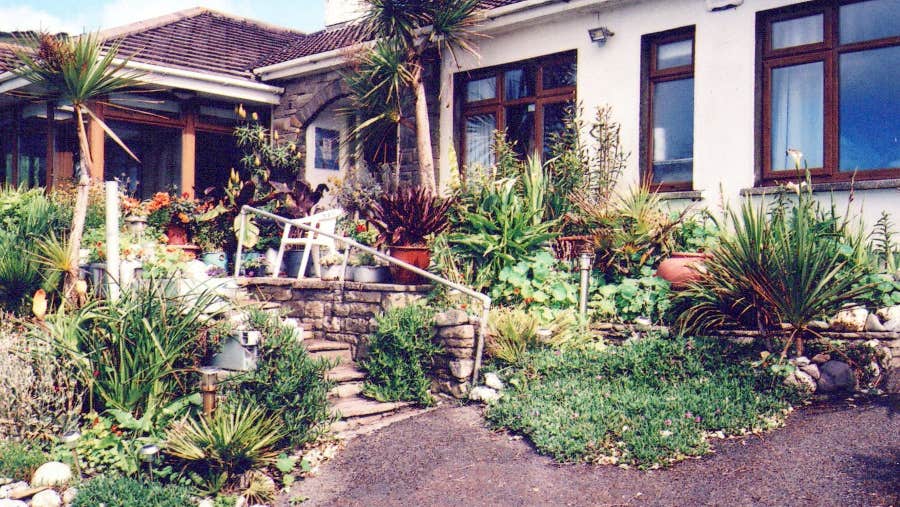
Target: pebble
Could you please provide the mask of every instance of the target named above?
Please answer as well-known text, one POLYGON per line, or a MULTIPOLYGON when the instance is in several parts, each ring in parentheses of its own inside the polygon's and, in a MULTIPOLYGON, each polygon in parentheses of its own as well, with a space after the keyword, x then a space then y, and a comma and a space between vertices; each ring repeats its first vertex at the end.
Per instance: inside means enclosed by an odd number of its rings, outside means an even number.
POLYGON ((496 373, 490 372, 485 374, 484 380, 484 384, 488 387, 498 391, 502 390, 505 388, 504 384, 496 373))
POLYGON ((40 492, 33 496, 29 507, 61 507, 62 503, 62 500, 59 494, 53 490, 46 490, 40 492))
POLYGON ((483 386, 477 386, 470 391, 469 395, 469 399, 475 401, 482 401, 486 403, 492 403, 500 399, 500 394, 495 390, 489 387, 483 386))

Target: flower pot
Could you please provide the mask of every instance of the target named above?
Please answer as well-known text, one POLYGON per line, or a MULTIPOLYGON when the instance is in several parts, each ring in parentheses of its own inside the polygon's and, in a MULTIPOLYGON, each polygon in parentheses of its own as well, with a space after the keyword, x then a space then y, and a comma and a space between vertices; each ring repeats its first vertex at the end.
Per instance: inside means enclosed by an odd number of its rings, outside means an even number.
MULTIPOLYGON (((430 251, 428 247, 420 246, 392 246, 390 249, 391 256, 421 269, 426 270, 430 264, 430 251)), ((399 266, 391 265, 390 272, 394 282, 400 284, 411 285, 427 283, 426 279, 414 273, 399 266)))
POLYGON ((388 268, 379 266, 354 266, 351 273, 353 281, 363 283, 383 283, 387 282, 389 276, 389 272, 388 268))
POLYGON ((132 233, 137 234, 141 233, 146 229, 147 225, 147 217, 134 215, 128 215, 124 220, 127 230, 132 233))
POLYGON ((283 268, 286 277, 297 278, 302 260, 303 250, 285 250, 283 257, 283 268))
POLYGON ((670 282, 672 288, 678 290, 686 288, 689 283, 695 281, 699 280, 705 270, 704 265, 704 261, 712 257, 710 254, 697 252, 673 252, 670 257, 662 261, 657 269, 656 276, 661 278, 670 282))
POLYGON ((201 260, 206 264, 210 266, 218 267, 223 269, 227 269, 227 254, 223 251, 215 251, 213 252, 207 252, 202 254, 201 260))
POLYGON ((173 222, 167 225, 166 234, 169 245, 186 245, 188 242, 188 236, 186 228, 182 225, 178 223, 173 222))
POLYGON ((336 265, 322 266, 321 271, 321 280, 339 280, 343 271, 341 263, 336 265))

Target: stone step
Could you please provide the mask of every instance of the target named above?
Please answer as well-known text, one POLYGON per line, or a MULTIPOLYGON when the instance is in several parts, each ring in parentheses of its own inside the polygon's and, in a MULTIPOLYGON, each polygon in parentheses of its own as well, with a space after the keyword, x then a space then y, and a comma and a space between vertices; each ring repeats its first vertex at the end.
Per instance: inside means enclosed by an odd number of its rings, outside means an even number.
POLYGON ((308 352, 330 351, 345 350, 349 351, 351 348, 349 344, 337 341, 316 339, 304 339, 303 345, 308 352))
POLYGON ((324 359, 339 365, 352 363, 352 352, 348 349, 334 349, 330 350, 321 350, 308 352, 309 356, 314 359, 324 359))
POLYGON ((339 399, 332 404, 330 409, 331 413, 340 417, 344 420, 361 417, 379 415, 392 412, 412 404, 408 402, 386 402, 384 403, 358 396, 339 399))
POLYGON ((360 381, 355 381, 351 382, 346 382, 338 384, 331 389, 328 394, 330 400, 353 397, 361 394, 363 388, 364 382, 360 381))
POLYGON ((354 381, 360 381, 366 379, 366 374, 352 365, 348 364, 344 364, 336 367, 328 371, 325 376, 327 380, 330 380, 338 383, 354 381))
POLYGON ((367 435, 392 424, 435 409, 436 407, 423 409, 411 407, 405 407, 389 413, 354 418, 347 420, 339 420, 331 424, 331 429, 337 438, 347 440, 363 435, 367 435))

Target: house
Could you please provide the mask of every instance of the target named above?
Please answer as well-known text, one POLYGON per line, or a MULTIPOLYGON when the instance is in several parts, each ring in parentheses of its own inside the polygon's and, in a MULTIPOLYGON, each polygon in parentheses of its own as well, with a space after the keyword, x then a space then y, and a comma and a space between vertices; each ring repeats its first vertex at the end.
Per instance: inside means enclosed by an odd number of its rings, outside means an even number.
MULTIPOLYGON (((869 225, 881 211, 900 212, 900 0, 482 0, 485 16, 477 54, 439 55, 427 81, 431 100, 434 149, 441 185, 447 183, 457 168, 491 163, 490 134, 504 128, 524 152, 542 152, 547 137, 560 126, 563 109, 577 102, 587 113, 602 105, 611 105, 625 148, 632 153, 622 180, 629 184, 648 183, 676 202, 702 201, 706 205, 772 191, 774 184, 795 178, 794 162, 786 150, 799 150, 812 173, 814 190, 846 200, 852 192, 854 206, 863 207, 869 225)), ((139 49, 134 64, 150 71, 147 79, 169 89, 162 101, 129 102, 132 109, 154 108, 153 120, 141 119, 139 112, 107 111, 162 160, 144 161, 143 172, 113 154, 104 175, 136 175, 147 188, 168 180, 186 190, 217 181, 230 156, 210 135, 225 135, 235 119, 227 114, 237 102, 257 107, 274 128, 307 148, 307 179, 316 183, 347 170, 352 158, 337 140, 345 137, 350 119, 342 111, 348 93, 339 72, 347 66, 352 49, 367 41, 357 20, 362 11, 358 0, 327 0, 327 28, 307 35, 203 10, 187 11, 110 32, 123 40, 123 49, 139 49), (174 145, 169 154, 151 147, 156 145, 174 145)), ((45 136, 57 149, 26 135, 66 121, 65 105, 52 108, 26 103, 13 94, 1 102, 4 125, 14 125, 20 142, 3 141, 7 181, 49 181, 71 174, 71 155, 64 150, 72 135, 51 129, 45 136)), ((404 179, 414 178, 414 139, 401 127, 399 147, 404 179)), ((16 80, 7 73, 0 75, 0 92, 16 91, 16 80)))

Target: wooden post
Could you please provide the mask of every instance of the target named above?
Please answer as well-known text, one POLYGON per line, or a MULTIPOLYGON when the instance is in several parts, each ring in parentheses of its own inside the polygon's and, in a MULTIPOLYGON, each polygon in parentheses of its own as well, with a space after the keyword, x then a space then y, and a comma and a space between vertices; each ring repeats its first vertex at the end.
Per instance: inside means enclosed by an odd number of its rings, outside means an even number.
POLYGON ((106 272, 108 296, 111 301, 115 301, 118 299, 120 290, 119 283, 120 273, 119 238, 119 197, 118 182, 114 181, 105 182, 106 206, 106 228, 107 268, 106 272))
MULTIPOLYGON (((88 141, 90 149, 90 154, 93 165, 91 177, 93 181, 103 181, 105 168, 104 160, 105 152, 105 133, 102 127, 94 120, 90 119, 88 122, 88 141)), ((102 105, 98 104, 90 104, 91 109, 102 121, 103 117, 103 112, 102 105)))
POLYGON ((195 195, 196 134, 196 118, 197 114, 195 110, 191 109, 186 112, 185 119, 185 124, 182 131, 181 162, 180 188, 182 193, 185 193, 192 197, 195 195))
POLYGON ((55 109, 55 104, 49 100, 46 105, 47 115, 47 120, 46 125, 47 129, 46 142, 46 155, 45 185, 48 189, 52 189, 57 182, 57 171, 55 161, 55 129, 54 125, 55 121, 54 115, 55 109))

